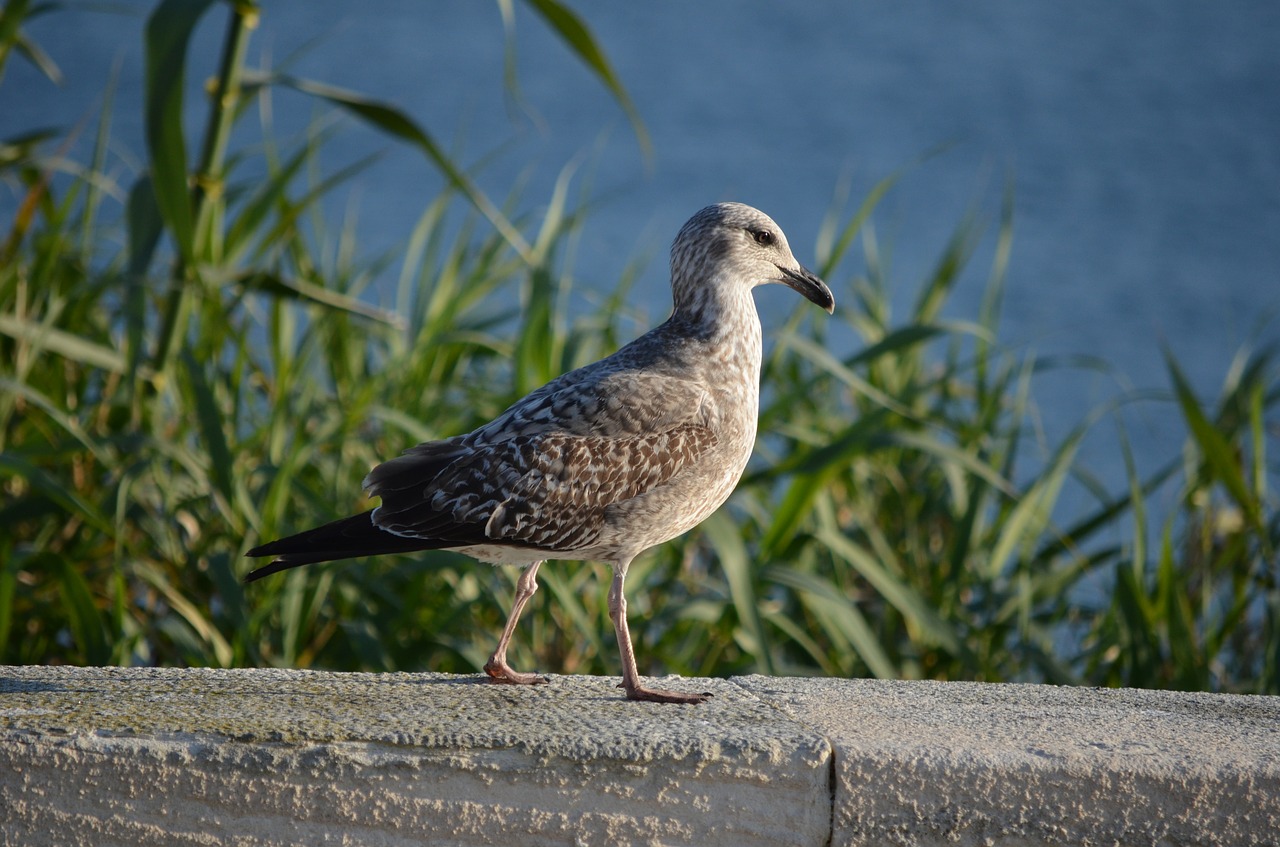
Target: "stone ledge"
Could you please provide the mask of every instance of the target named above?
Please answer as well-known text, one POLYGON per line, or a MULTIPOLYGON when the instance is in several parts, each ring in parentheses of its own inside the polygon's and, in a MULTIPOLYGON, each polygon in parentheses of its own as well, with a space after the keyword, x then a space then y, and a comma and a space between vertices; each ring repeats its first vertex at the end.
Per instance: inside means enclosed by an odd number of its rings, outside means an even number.
POLYGON ((41 844, 529 844, 869 845, 874 844, 1280 844, 1280 698, 1004 685, 751 677, 671 682, 717 695, 701 707, 627 703, 609 678, 553 676, 551 685, 528 688, 492 686, 471 677, 424 674, 340 674, 298 671, 0 667, 0 843, 41 844))
POLYGON ((735 680, 746 689, 824 735, 833 746, 835 773, 832 844, 997 845, 1280 845, 1280 698, 1028 685, 769 678, 756 676, 735 680))

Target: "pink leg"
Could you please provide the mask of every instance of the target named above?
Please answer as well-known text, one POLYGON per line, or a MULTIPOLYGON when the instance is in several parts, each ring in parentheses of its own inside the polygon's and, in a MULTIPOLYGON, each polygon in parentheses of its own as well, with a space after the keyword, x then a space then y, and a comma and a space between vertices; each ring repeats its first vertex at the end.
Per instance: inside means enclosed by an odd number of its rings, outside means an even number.
POLYGON ((536 574, 542 562, 538 561, 528 566, 520 575, 512 608, 498 645, 483 668, 493 683, 522 685, 545 684, 550 680, 535 673, 524 673, 515 671, 507 664, 506 655, 507 649, 524 606, 537 590, 536 574))
POLYGON ((690 694, 663 689, 649 688, 641 685, 632 644, 626 619, 626 602, 624 594, 624 583, 628 561, 615 568, 609 596, 609 610, 619 645, 622 662, 623 682, 620 687, 625 688, 627 699, 664 703, 691 704, 701 703, 712 696, 708 693, 690 694))

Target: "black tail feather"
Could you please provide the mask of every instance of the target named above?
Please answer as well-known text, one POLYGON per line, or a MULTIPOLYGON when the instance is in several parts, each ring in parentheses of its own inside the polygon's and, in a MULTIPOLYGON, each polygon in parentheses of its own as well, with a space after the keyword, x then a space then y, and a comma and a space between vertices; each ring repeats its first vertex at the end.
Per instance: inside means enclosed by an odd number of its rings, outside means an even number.
POLYGON ((246 555, 250 557, 275 557, 270 563, 249 573, 244 579, 247 584, 286 569, 309 564, 378 554, 416 551, 438 547, 439 543, 428 540, 399 536, 381 529, 372 523, 372 510, 339 520, 253 548, 246 555))

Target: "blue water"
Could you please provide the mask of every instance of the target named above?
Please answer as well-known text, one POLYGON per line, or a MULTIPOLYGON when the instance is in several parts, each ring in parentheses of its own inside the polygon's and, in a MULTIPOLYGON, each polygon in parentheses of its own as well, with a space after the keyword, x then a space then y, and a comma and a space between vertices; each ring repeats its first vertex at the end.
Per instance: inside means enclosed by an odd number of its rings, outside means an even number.
MULTIPOLYGON (((855 203, 875 182, 943 144, 948 148, 910 169, 875 217, 898 303, 907 304, 961 217, 974 207, 994 219, 1006 179, 1015 187, 1015 238, 1000 340, 1037 356, 1086 354, 1108 362, 1114 372, 1062 370, 1037 381, 1037 396, 1051 437, 1127 386, 1167 388, 1160 345, 1168 344, 1206 398, 1221 385, 1233 356, 1246 341, 1279 340, 1280 270, 1280 3, 1161 2, 807 3, 712 2, 578 3, 653 136, 654 156, 646 163, 625 117, 595 79, 522 7, 517 9, 519 101, 503 94, 501 21, 496 3, 280 1, 267 3, 250 55, 278 64, 316 38, 289 70, 397 103, 471 163, 500 150, 478 181, 496 199, 524 178, 521 208, 538 209, 565 163, 583 157, 576 181, 594 201, 573 268, 580 287, 610 286, 634 256, 652 256, 635 295, 657 319, 666 307, 665 248, 684 219, 707 202, 735 198, 763 208, 784 227, 801 261, 812 262, 818 229, 844 179, 855 203)), ((58 89, 13 57, 0 88, 0 138, 37 126, 72 126, 91 111, 116 62, 120 72, 114 137, 121 155, 140 155, 141 28, 150 3, 134 3, 117 12, 52 13, 28 27, 67 76, 58 89)), ((368 256, 401 244, 440 181, 417 154, 349 121, 323 159, 333 167, 376 150, 388 151, 331 209, 335 220, 353 204, 359 211, 361 248, 368 256)), ((1181 432, 1172 406, 1149 404, 1129 414, 1144 471, 1174 454, 1181 432)), ((975 317, 994 244, 986 239, 949 310, 956 317, 975 317)), ((272 102, 278 134, 300 133, 320 108, 305 97, 279 91, 272 102)), ((198 80, 212 71, 223 23, 218 9, 197 33, 198 80)), ((1091 442, 1084 458, 1108 479, 1119 478, 1114 444, 1104 433, 1091 442)), ((786 291, 761 291, 759 300, 771 310, 799 307, 786 291)), ((0 225, 12 215, 17 193, 0 185, 0 225)), ((860 255, 831 280, 838 297, 860 265, 860 255)), ((116 169, 128 185, 127 157, 116 169)))

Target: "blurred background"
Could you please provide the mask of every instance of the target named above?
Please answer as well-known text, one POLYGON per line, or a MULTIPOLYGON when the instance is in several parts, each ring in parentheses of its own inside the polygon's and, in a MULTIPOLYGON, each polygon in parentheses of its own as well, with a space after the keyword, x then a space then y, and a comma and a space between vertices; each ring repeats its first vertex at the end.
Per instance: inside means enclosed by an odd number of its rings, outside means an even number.
MULTIPOLYGON (((704 204, 732 198, 763 208, 783 226, 800 261, 830 273, 842 309, 876 313, 877 331, 855 317, 821 331, 824 349, 857 371, 859 352, 881 341, 902 372, 965 372, 984 383, 991 337, 1011 363, 998 415, 1016 412, 1006 445, 1025 444, 1020 460, 975 443, 972 463, 947 464, 947 451, 967 445, 952 410, 923 427, 960 524, 972 507, 955 493, 957 475, 980 467, 1010 484, 992 510, 993 525, 1018 519, 1015 493, 1054 489, 1037 510, 1038 540, 1000 536, 951 560, 997 555, 989 576, 1017 583, 1018 568, 1043 576, 1064 555, 1070 575, 1026 601, 1021 614, 965 591, 949 571, 922 576, 917 601, 875 584, 891 622, 841 618, 867 588, 832 582, 814 645, 799 631, 783 636, 804 660, 765 644, 803 586, 762 572, 764 552, 783 556, 787 544, 768 533, 771 497, 786 505, 790 472, 840 488, 806 456, 850 432, 798 433, 804 422, 771 415, 780 439, 764 458, 791 470, 760 479, 759 538, 743 535, 752 590, 728 584, 715 602, 689 588, 691 617, 720 624, 721 642, 662 659, 667 668, 705 673, 752 669, 1247 687, 1241 677, 1276 673, 1274 515, 1274 360, 1280 302, 1280 8, 1261 1, 1220 8, 1195 3, 949 4, 824 3, 787 8, 761 3, 542 4, 280 0, 262 4, 241 59, 248 69, 331 84, 393 106, 417 126, 530 238, 554 219, 556 247, 533 262, 557 281, 555 314, 570 339, 547 358, 546 374, 652 326, 668 309, 666 249, 682 222, 704 204), (1151 660, 1167 667, 1139 680, 1111 667, 1134 633, 1088 647, 1100 611, 1114 600, 1115 568, 1132 568, 1138 594, 1159 595, 1160 544, 1185 540, 1188 504, 1214 501, 1264 539, 1226 572, 1232 600, 1213 599, 1209 577, 1188 575, 1176 593, 1200 594, 1187 627, 1204 615, 1255 626, 1247 661, 1205 630, 1193 639, 1204 673, 1178 680, 1173 652, 1151 660), (1014 668, 982 667, 966 632, 984 626, 973 605, 989 601, 1013 630, 1049 594, 1082 602, 1037 636, 1036 658, 1014 668), (910 621, 951 580, 962 624, 910 621), (1238 468, 1255 507, 1221 474, 1201 478, 1196 449, 1238 468), (945 326, 958 340, 931 351, 891 328, 945 326), (866 657, 872 635, 916 643, 910 656, 866 657), (1249 374, 1258 399, 1226 402, 1249 374), (1212 427, 1228 433, 1221 450, 1194 437, 1212 427), (776 602, 771 625, 745 609, 776 602), (1074 652, 1080 662, 1048 660, 1053 652, 1074 652), (924 292, 946 290, 934 311, 924 292), (1109 529, 1073 534, 1094 519, 1109 529)), ((148 166, 144 29, 153 3, 69 3, 52 10, 10 0, 6 12, 22 8, 21 39, 0 79, 0 137, 13 141, 0 195, 0 228, 20 219, 38 168, 64 199, 95 158, 103 194, 88 274, 113 272, 132 233, 124 199, 148 166), (110 96, 108 143, 99 120, 110 96)), ((424 211, 451 189, 447 171, 383 122, 281 84, 258 90, 230 133, 230 166, 243 189, 272 180, 292 149, 314 144, 302 168, 313 185, 352 166, 359 171, 309 198, 303 239, 354 267, 346 293, 365 304, 396 311, 408 303, 405 251, 428 230, 461 245, 481 236, 465 202, 425 224, 424 211)), ((192 166, 210 112, 199 86, 219 76, 231 7, 218 2, 192 23, 182 117, 192 166)), ((885 399, 809 357, 794 373, 779 364, 773 379, 831 379, 852 393, 848 406, 823 411, 848 424, 885 399)), ((757 295, 778 356, 791 355, 792 300, 767 289, 757 295)), ((1112 611, 1150 620, 1152 644, 1178 635, 1167 598, 1112 611)), ((538 281, 522 281, 520 314, 485 316, 484 330, 522 338, 538 281)), ((292 528, 324 519, 300 499, 271 517, 246 516, 244 528, 292 528)), ((276 634, 222 652, 241 661, 314 659, 315 651, 264 647, 276 634)), ((418 407, 400 409, 423 424, 387 440, 389 453, 439 432, 418 407)), ((335 514, 356 505, 358 472, 324 495, 335 514)), ((45 657, 75 650, 76 626, 51 624, 45 657)), ((498 398, 532 378, 488 362, 471 374, 499 375, 498 398)), ((193 645, 219 629, 220 598, 203 625, 181 616, 193 645)), ((883 563, 913 546, 908 526, 899 540, 869 551, 883 563)), ((591 630, 600 619, 590 602, 574 620, 545 623, 591 630)), ((119 611, 104 615, 105 641, 125 642, 119 611)), ((153 661, 137 644, 109 653, 118 661, 153 661)), ((675 551, 665 581, 688 571, 690 553, 675 551)), ((482 647, 448 643, 462 669, 482 647)), ((233 416, 222 427, 233 440, 253 428, 233 416)), ((954 394, 981 408, 984 385, 976 385, 954 394)), ((30 534, 0 550, 31 555, 30 534)), ((868 383, 889 392, 893 380, 867 369, 868 383)), ((275 338, 260 320, 241 339, 275 338)), ((159 316, 135 321, 149 332, 168 325, 159 316)), ((130 323, 126 317, 99 327, 108 337, 130 323)), ((822 534, 801 516, 789 528, 822 534)), ((213 661, 208 647, 181 659, 213 661)))
MULTIPOLYGON (((1065 7, 991 1, 969 7, 937 2, 909 12, 885 3, 818 3, 784 11, 765 3, 654 3, 577 7, 633 101, 653 146, 648 162, 617 101, 541 21, 521 4, 515 6, 515 97, 505 87, 503 22, 498 3, 376 2, 357 10, 341 0, 278 0, 267 4, 249 49, 256 60, 395 103, 469 163, 485 162, 475 179, 497 198, 522 183, 521 205, 544 204, 561 169, 572 162, 593 209, 579 236, 574 272, 582 286, 611 287, 631 259, 648 257, 634 296, 659 320, 667 307, 666 249, 682 222, 707 203, 733 198, 762 208, 785 228, 802 260, 811 262, 823 216, 901 168, 907 172, 875 219, 903 305, 933 265, 960 218, 973 207, 992 214, 1007 180, 1014 190, 1017 216, 1001 340, 1045 354, 1095 356, 1112 367, 1104 377, 1076 372, 1039 392, 1047 418, 1075 422, 1076 413, 1125 387, 1163 384, 1162 343, 1175 350, 1197 388, 1213 389, 1241 344, 1280 338, 1274 319, 1280 295, 1280 9, 1268 2, 1237 3, 1229 13, 1194 2, 1087 3, 1065 7)), ((100 104, 104 79, 120 75, 113 134, 120 150, 142 151, 142 28, 150 3, 85 4, 85 13, 48 15, 29 24, 30 34, 61 67, 64 83, 56 86, 26 62, 11 62, 0 96, 5 131, 74 126, 100 104)), ((353 204, 360 250, 371 255, 401 247, 442 178, 416 153, 350 121, 325 148, 322 163, 333 170, 378 150, 384 154, 328 208, 336 218, 353 204)), ((303 134, 320 110, 308 97, 282 92, 271 103, 277 135, 303 134)), ((192 80, 214 74, 223 23, 210 14, 192 40, 192 80)), ((953 299, 956 314, 972 314, 982 293, 982 273, 953 299)), ((1156 416, 1143 420, 1165 451, 1176 434, 1156 416)), ((200 102, 188 103, 189 123, 204 116, 200 102)))

